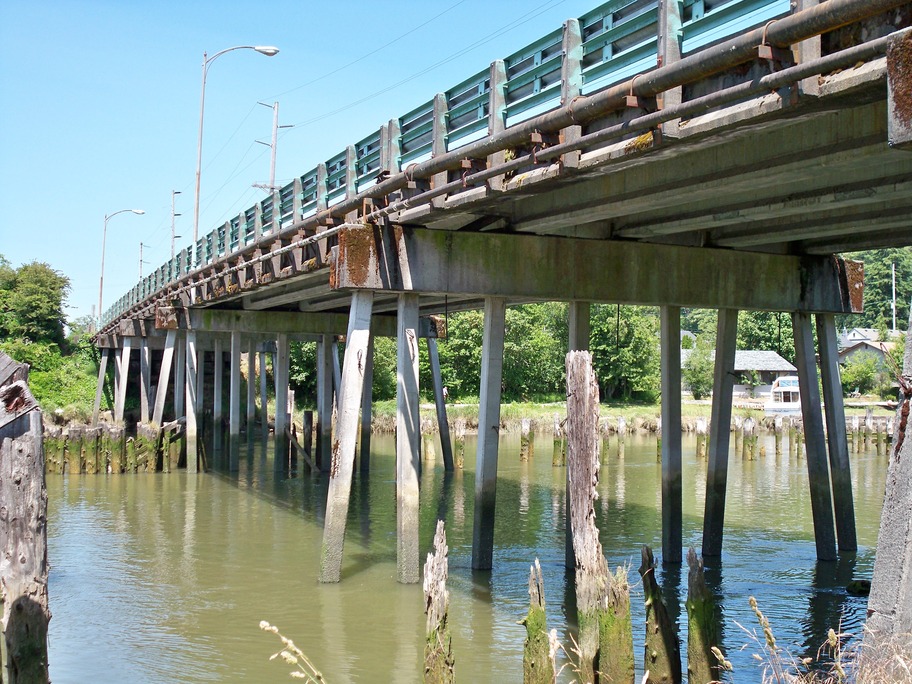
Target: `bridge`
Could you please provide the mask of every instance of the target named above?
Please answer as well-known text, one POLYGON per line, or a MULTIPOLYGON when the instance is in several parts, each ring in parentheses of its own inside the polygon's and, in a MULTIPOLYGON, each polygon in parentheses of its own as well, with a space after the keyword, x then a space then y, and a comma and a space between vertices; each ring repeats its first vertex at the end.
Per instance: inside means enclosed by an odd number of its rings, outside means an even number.
MULTIPOLYGON (((472 567, 491 569, 505 307, 528 300, 570 302, 570 349, 588 348, 590 302, 657 305, 661 313, 663 563, 682 562, 680 307, 719 309, 702 554, 721 554, 737 316, 739 309, 788 312, 793 320, 817 555, 825 560, 856 547, 849 464, 836 353, 834 315, 862 310, 863 265, 837 256, 844 252, 912 243, 912 32, 912 3, 879 0, 611 0, 385 124, 202 238, 143 279, 107 311, 95 339, 102 352, 95 420, 109 357, 116 357, 115 419, 122 421, 132 349, 138 349, 142 419, 160 427, 169 393, 176 418, 186 418, 187 471, 198 469, 197 436, 207 350, 214 352, 215 415, 220 417, 224 356, 228 354, 230 436, 241 433, 241 352, 251 360, 266 340, 275 351, 277 437, 288 429, 288 340, 318 340, 317 465, 330 474, 321 581, 339 581, 359 419, 370 425, 372 338, 380 334, 398 338, 397 460, 399 580, 418 582, 419 431, 417 345, 426 337, 434 367, 442 312, 484 308, 484 322, 472 567), (345 338, 344 364, 334 371, 334 342, 345 338), (817 354, 826 412, 818 388, 817 354)), ((433 368, 445 465, 453 468, 438 366, 433 368)), ((246 402, 248 418, 254 402, 251 371, 246 402)))

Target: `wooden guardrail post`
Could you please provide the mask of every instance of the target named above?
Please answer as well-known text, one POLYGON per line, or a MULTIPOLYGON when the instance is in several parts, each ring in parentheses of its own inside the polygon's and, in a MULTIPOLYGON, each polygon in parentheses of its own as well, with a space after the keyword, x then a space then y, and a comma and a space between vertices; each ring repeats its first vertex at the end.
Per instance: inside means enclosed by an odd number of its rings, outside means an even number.
POLYGON ((49 618, 47 583, 48 576, 46 519, 47 509, 47 494, 45 484, 42 414, 25 381, 7 378, 0 387, 0 507, 4 512, 0 524, 0 552, 5 560, 0 566, 0 585, 3 589, 2 601, 2 681, 12 684, 49 681, 48 667, 47 634, 49 618))

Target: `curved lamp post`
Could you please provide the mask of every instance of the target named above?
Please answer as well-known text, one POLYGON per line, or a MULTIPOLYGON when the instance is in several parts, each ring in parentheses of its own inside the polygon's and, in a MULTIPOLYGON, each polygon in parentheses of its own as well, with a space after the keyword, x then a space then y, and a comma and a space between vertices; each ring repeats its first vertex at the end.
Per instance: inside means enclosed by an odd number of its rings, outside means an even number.
POLYGON ((104 220, 103 238, 101 248, 101 268, 99 289, 98 308, 97 314, 98 322, 98 328, 100 329, 102 314, 102 300, 105 253, 105 249, 107 226, 109 219, 121 213, 130 212, 141 216, 145 211, 141 209, 124 209, 105 215, 104 220))
POLYGON ((279 49, 273 46, 236 46, 219 51, 210 57, 204 51, 202 66, 202 80, 199 123, 198 148, 195 184, 195 198, 192 255, 194 262, 196 255, 196 247, 198 239, 200 195, 200 182, 205 95, 206 79, 209 66, 216 58, 228 52, 243 49, 251 49, 261 54, 271 57, 278 53, 279 49))

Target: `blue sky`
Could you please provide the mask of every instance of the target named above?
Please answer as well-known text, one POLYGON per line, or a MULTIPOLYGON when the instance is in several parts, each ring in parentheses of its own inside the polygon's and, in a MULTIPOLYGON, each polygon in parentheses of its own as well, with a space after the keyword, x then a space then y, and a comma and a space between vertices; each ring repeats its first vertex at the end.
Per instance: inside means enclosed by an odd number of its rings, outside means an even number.
POLYGON ((200 234, 204 234, 264 196, 251 184, 269 182, 269 148, 254 141, 270 141, 273 111, 256 103, 279 101, 280 125, 297 124, 279 135, 275 178, 281 185, 439 93, 601 3, 597 0, 350 0, 331 2, 276 0, 268 3, 236 1, 6 0, 0 4, 0 137, 0 203, 5 209, 0 226, 0 252, 16 266, 35 260, 46 262, 72 279, 67 316, 87 316, 97 302, 103 216, 127 208, 145 209, 145 215, 122 214, 109 220, 106 250, 104 308, 137 282, 140 244, 144 243, 145 273, 169 259, 171 190, 178 190, 178 250, 191 239, 202 55, 237 45, 276 45, 282 52, 270 58, 245 49, 223 55, 210 65, 207 86, 202 178, 200 234))

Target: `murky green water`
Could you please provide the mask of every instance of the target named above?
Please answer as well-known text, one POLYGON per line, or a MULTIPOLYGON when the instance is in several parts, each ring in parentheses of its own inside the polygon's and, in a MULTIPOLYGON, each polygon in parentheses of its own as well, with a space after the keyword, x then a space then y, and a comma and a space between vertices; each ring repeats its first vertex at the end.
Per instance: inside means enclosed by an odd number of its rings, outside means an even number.
MULTIPOLYGON (((355 477, 340 585, 317 583, 327 477, 275 471, 271 442, 244 443, 234 463, 225 455, 211 472, 199 475, 49 476, 50 636, 51 675, 55 684, 94 682, 269 682, 286 680, 287 666, 267 658, 281 646, 275 637, 257 629, 260 619, 275 623, 317 663, 329 682, 420 682, 424 624, 422 588, 396 583, 394 445, 391 437, 375 437, 370 478, 355 477)), ((805 461, 770 456, 750 462, 731 457, 723 560, 708 569, 708 579, 724 603, 724 644, 741 683, 760 679, 750 650, 738 651, 751 637, 735 624, 756 625, 746 599, 757 596, 781 644, 798 656, 815 655, 830 626, 856 632, 864 618, 865 599, 847 595, 844 588, 851 576, 870 577, 888 459, 871 454, 851 457, 860 551, 833 564, 815 562, 805 461)), ((422 476, 422 555, 429 549, 436 518, 446 519, 450 558, 450 616, 459 682, 521 682, 522 617, 528 605, 527 584, 530 562, 542 559, 550 623, 569 647, 567 610, 576 611, 563 568, 564 470, 551 467, 551 441, 542 434, 534 460, 520 464, 518 435, 506 435, 501 442, 493 573, 472 573, 471 555, 474 443, 467 444, 466 471, 446 476, 440 462, 425 466, 422 476)), ((597 511, 602 543, 610 565, 632 564, 636 658, 642 659, 642 593, 636 573, 642 543, 660 549, 660 473, 654 438, 629 438, 623 462, 612 455, 601 473, 597 511)), ((693 442, 684 439, 684 543, 700 548, 706 463, 695 459, 693 442)), ((658 574, 673 612, 683 611, 687 571, 660 569, 658 574)))

